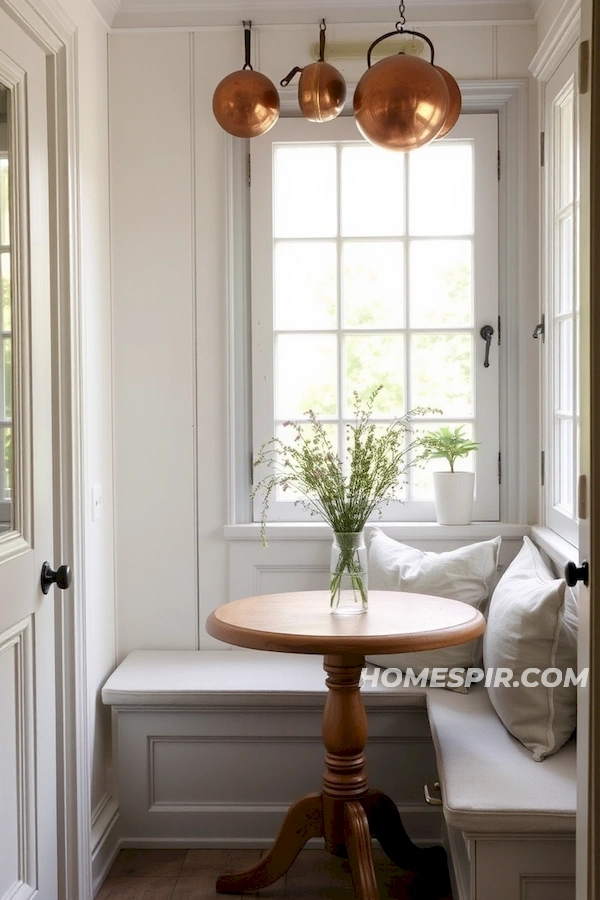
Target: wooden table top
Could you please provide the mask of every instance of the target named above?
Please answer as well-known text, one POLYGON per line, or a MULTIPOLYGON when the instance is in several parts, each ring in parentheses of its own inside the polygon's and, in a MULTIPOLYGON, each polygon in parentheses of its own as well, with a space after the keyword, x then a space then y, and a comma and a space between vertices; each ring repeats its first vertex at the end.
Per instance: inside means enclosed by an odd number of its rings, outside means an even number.
POLYGON ((486 627, 482 614, 466 603, 429 595, 386 591, 369 591, 368 611, 364 614, 347 616, 330 614, 329 591, 310 591, 273 594, 244 598, 218 607, 208 618, 206 627, 209 634, 227 643, 252 649, 313 654, 338 654, 349 653, 360 655, 393 652, 417 651, 457 645, 481 635, 486 627))

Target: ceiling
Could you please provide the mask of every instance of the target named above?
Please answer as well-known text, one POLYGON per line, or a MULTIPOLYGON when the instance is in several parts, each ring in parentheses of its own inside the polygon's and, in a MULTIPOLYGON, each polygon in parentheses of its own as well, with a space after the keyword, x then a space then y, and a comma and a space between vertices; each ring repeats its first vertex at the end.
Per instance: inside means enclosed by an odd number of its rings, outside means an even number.
MULTIPOLYGON (((93 0, 112 27, 166 27, 173 26, 206 27, 239 25, 242 19, 251 19, 256 25, 276 25, 313 23, 325 16, 329 22, 362 23, 366 22, 393 23, 398 17, 398 3, 378 0, 281 0, 93 0)), ((541 0, 406 0, 407 19, 414 24, 428 22, 465 21, 520 21, 533 19, 541 0)))

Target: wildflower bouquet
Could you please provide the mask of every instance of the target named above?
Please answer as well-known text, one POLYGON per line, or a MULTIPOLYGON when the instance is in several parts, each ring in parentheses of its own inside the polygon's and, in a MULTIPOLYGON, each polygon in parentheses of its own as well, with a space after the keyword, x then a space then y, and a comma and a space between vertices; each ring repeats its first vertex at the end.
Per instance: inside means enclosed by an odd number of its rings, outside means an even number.
POLYGON ((338 455, 324 425, 313 410, 308 410, 306 422, 287 421, 283 425, 296 433, 290 443, 275 437, 263 445, 254 461, 254 466, 265 466, 272 470, 253 487, 252 498, 262 492, 261 537, 266 545, 266 520, 270 497, 276 489, 293 490, 301 496, 295 502, 315 515, 320 515, 330 526, 338 539, 339 551, 336 564, 332 569, 330 589, 332 607, 337 605, 345 578, 356 599, 366 609, 367 600, 366 573, 357 556, 355 536, 362 531, 369 517, 377 510, 397 498, 399 485, 408 469, 427 458, 420 438, 412 436, 410 423, 414 417, 431 413, 430 409, 418 408, 384 426, 370 422, 375 400, 383 385, 371 392, 363 406, 358 394, 354 393, 354 422, 346 425, 346 466, 338 455))

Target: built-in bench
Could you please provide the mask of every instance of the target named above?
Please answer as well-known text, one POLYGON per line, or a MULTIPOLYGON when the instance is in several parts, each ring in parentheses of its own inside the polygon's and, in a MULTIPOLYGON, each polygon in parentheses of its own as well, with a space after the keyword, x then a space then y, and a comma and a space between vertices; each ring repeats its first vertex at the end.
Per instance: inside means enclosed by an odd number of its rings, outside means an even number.
POLYGON ((541 762, 534 761, 531 752, 509 734, 494 711, 484 687, 476 686, 466 695, 443 690, 428 691, 427 706, 437 761, 445 824, 445 841, 453 866, 455 900, 575 900, 575 885, 576 746, 572 740, 556 754, 541 762))
MULTIPOLYGON (((301 796, 320 788, 323 772, 322 715, 326 694, 322 657, 240 650, 226 651, 134 651, 119 665, 102 690, 103 702, 112 706, 115 766, 120 814, 121 847, 266 847, 275 838, 289 805, 301 796)), ((368 769, 372 783, 394 799, 412 836, 424 844, 441 841, 441 811, 428 806, 423 802, 422 784, 436 780, 436 764, 425 704, 427 690, 379 687, 366 686, 363 692, 369 723, 368 769)))
MULTIPOLYGON (((122 847, 265 847, 274 839, 290 802, 319 788, 323 767, 321 716, 326 693, 320 657, 247 651, 133 651, 109 678, 101 694, 113 710, 122 847)), ((456 900, 573 900, 575 893, 575 751, 573 743, 540 764, 503 728, 482 687, 464 695, 437 688, 386 687, 380 683, 362 688, 370 726, 367 754, 370 783, 394 798, 409 832, 417 843, 447 842, 453 862, 456 900), (440 781, 443 807, 425 804, 423 785, 440 781)))

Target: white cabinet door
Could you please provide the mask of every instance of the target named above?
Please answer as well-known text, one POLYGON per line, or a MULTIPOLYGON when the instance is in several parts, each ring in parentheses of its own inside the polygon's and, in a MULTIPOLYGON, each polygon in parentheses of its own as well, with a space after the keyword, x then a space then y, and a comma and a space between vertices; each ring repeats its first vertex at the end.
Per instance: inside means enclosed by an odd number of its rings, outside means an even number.
POLYGON ((45 52, 13 19, 0 9, 0 175, 1 179, 0 240, 2 330, 0 396, 0 484, 2 512, 0 518, 0 818, 0 898, 57 900, 56 739, 54 588, 45 596, 40 589, 40 573, 44 560, 53 561, 53 493, 49 220, 48 129, 45 52))

